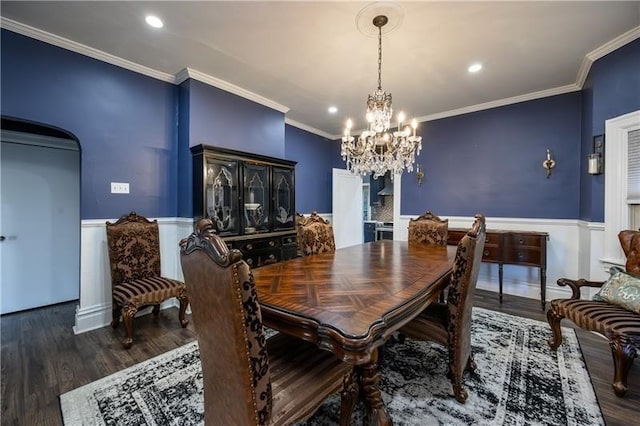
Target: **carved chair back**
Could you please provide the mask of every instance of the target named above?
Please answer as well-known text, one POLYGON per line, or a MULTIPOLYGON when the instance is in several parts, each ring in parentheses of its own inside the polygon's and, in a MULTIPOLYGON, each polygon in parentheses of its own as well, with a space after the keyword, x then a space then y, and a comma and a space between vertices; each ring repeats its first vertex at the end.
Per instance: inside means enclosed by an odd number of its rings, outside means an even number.
POLYGON ((149 277, 160 276, 161 270, 159 232, 157 220, 150 221, 141 215, 132 212, 118 219, 115 223, 106 222, 106 230, 111 274, 112 288, 125 282, 149 277))
POLYGON ((181 263, 186 285, 191 298, 192 316, 197 333, 204 380, 205 424, 229 424, 263 425, 269 423, 272 406, 272 390, 265 335, 253 277, 249 267, 242 258, 241 252, 235 249, 229 250, 226 245, 214 232, 214 227, 209 219, 201 219, 196 225, 196 231, 181 242, 181 263))
POLYGON ((410 219, 408 229, 408 241, 429 244, 434 244, 443 246, 447 246, 448 230, 448 219, 442 219, 436 215, 429 211, 415 219, 410 219))
POLYGON ((328 252, 334 252, 336 248, 333 229, 330 223, 322 218, 314 211, 304 222, 300 227, 300 235, 302 254, 306 256, 316 254, 328 252))
POLYGON ((458 245, 447 298, 450 347, 452 347, 452 340, 457 341, 458 347, 454 354, 457 359, 456 365, 464 365, 471 354, 471 321, 473 301, 473 296, 476 285, 483 252, 486 234, 485 216, 477 213, 476 219, 471 229, 461 240, 458 245))

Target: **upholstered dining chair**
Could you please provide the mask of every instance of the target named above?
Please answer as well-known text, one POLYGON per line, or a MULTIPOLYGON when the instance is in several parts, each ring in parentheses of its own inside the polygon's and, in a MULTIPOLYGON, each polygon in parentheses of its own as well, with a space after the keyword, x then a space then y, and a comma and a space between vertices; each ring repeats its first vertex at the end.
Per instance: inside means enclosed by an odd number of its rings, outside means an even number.
POLYGON ((341 425, 349 424, 352 409, 357 397, 357 387, 353 386, 352 367, 340 360, 330 352, 319 349, 316 345, 282 333, 266 338, 258 297, 250 268, 242 258, 242 253, 235 249, 229 250, 226 245, 214 232, 209 218, 199 220, 194 231, 188 238, 181 241, 181 263, 188 291, 191 297, 192 316, 200 350, 204 387, 205 425, 284 425, 306 418, 329 396, 346 384, 342 394, 341 425))
POLYGON ((585 330, 597 332, 607 338, 610 346, 614 365, 614 377, 612 385, 615 393, 618 397, 623 397, 627 391, 627 378, 635 357, 640 350, 640 295, 637 291, 640 287, 640 231, 624 230, 619 233, 618 237, 626 257, 625 271, 618 268, 611 271, 611 278, 606 282, 588 281, 584 279, 575 280, 561 278, 557 281, 557 285, 570 287, 573 295, 569 298, 551 300, 547 318, 554 335, 549 341, 550 348, 556 350, 562 342, 561 320, 566 318, 585 330), (593 300, 581 299, 581 290, 584 287, 602 288, 593 300))
POLYGON ((302 226, 305 224, 306 220, 305 216, 297 212, 295 214, 295 224, 297 236, 297 252, 298 256, 302 256, 302 226))
POLYGON ((446 246, 447 245, 448 231, 448 219, 442 219, 428 210, 427 212, 415 219, 411 218, 408 227, 408 241, 412 242, 416 242, 446 246))
POLYGON ((456 401, 465 402, 468 395, 462 384, 462 377, 465 370, 474 370, 476 366, 471 353, 471 322, 473 297, 483 252, 486 232, 485 217, 481 214, 476 214, 473 226, 461 240, 458 245, 448 291, 446 303, 435 302, 430 305, 418 316, 400 330, 402 334, 420 340, 427 340, 436 342, 448 348, 448 376, 451 381, 456 401))
POLYGON ((112 302, 112 328, 118 328, 121 314, 125 326, 126 336, 122 343, 125 348, 131 348, 133 341, 133 319, 140 308, 153 305, 153 314, 158 316, 161 302, 176 296, 180 304, 179 319, 182 328, 186 327, 189 321, 185 317, 185 312, 189 302, 183 282, 161 276, 161 267, 159 230, 157 220, 150 221, 143 216, 132 212, 121 217, 114 223, 106 221, 106 229, 111 278, 112 302))
POLYGON ((301 242, 302 252, 304 256, 328 252, 334 252, 336 248, 333 229, 330 223, 321 217, 314 211, 310 216, 306 218, 301 226, 299 232, 301 242))

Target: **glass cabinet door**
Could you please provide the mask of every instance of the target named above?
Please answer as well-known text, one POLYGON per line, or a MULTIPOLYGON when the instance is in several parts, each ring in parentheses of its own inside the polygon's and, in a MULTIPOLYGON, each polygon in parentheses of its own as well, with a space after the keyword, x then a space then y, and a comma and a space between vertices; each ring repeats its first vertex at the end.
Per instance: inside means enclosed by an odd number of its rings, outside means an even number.
POLYGON ((218 234, 222 236, 239 234, 240 226, 238 162, 211 158, 207 158, 206 162, 205 193, 205 215, 213 221, 217 228, 218 234))
POLYGON ((274 213, 274 220, 273 224, 274 230, 293 229, 294 227, 295 206, 294 195, 293 169, 287 168, 273 167, 274 213))
POLYGON ((245 163, 244 170, 244 211, 243 218, 244 234, 250 234, 258 232, 269 232, 270 201, 270 194, 268 166, 262 164, 250 163, 245 163))

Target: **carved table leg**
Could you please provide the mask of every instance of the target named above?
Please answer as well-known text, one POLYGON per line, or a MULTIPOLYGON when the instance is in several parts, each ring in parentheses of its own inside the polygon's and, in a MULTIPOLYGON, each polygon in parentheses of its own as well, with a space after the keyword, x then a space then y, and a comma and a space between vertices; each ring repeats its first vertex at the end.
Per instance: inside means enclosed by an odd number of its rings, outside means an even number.
POLYGON ((340 422, 340 426, 349 426, 351 422, 351 417, 358 400, 359 390, 359 379, 355 370, 355 369, 345 374, 343 382, 343 388, 341 392, 341 399, 340 422))
POLYGON ((370 424, 374 426, 392 426, 392 421, 384 406, 378 384, 380 377, 378 366, 378 348, 372 352, 371 360, 369 363, 356 367, 357 373, 361 382, 361 395, 364 400, 366 408, 365 424, 370 424))

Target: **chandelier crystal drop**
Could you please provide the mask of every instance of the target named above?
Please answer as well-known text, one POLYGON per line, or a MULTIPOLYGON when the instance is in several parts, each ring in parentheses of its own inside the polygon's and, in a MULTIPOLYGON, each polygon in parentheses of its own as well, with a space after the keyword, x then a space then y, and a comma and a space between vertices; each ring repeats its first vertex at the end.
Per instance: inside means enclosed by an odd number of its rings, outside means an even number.
POLYGON ((402 173, 404 169, 412 173, 416 155, 420 154, 422 146, 422 137, 416 136, 417 120, 412 120, 411 124, 412 130, 409 126, 403 127, 405 118, 401 111, 398 115, 398 125, 396 131, 390 132, 390 125, 393 112, 391 93, 386 93, 382 88, 381 80, 382 58, 382 27, 389 21, 386 16, 380 15, 373 19, 374 26, 378 28, 378 86, 376 91, 368 96, 366 118, 369 127, 357 137, 351 135, 352 123, 351 119, 347 120, 341 147, 341 155, 347 167, 352 173, 364 176, 371 174, 376 178, 383 176, 388 170, 393 172, 391 176, 402 173))

